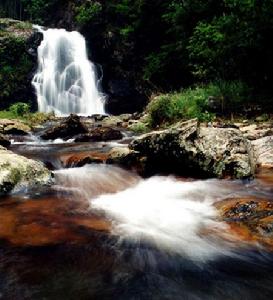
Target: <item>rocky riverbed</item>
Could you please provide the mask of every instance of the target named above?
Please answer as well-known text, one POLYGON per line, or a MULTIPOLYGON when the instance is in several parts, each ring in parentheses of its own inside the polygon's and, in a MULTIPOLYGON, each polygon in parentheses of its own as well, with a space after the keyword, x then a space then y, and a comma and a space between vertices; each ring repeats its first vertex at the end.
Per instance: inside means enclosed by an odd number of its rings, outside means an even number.
MULTIPOLYGON (((139 122, 135 116, 127 115, 112 117, 107 116, 79 117, 73 115, 67 118, 51 120, 41 126, 22 131, 6 132, 6 126, 20 126, 14 121, 5 121, 1 131, 0 172, 1 201, 0 206, 0 286, 3 297, 11 294, 17 299, 45 298, 53 300, 52 295, 60 297, 79 294, 80 300, 92 297, 107 297, 113 293, 122 299, 122 287, 142 284, 147 276, 157 284, 147 284, 153 295, 164 290, 170 276, 180 283, 185 274, 192 274, 188 281, 183 281, 185 298, 193 294, 192 283, 196 282, 195 297, 203 297, 202 289, 207 289, 206 295, 219 299, 225 296, 223 288, 217 290, 216 276, 229 286, 230 299, 266 299, 271 292, 270 284, 266 286, 253 274, 270 277, 273 272, 270 262, 273 247, 273 174, 271 132, 271 123, 260 124, 251 131, 248 124, 242 123, 235 127, 216 124, 200 124, 195 120, 179 123, 168 129, 154 131, 143 135, 136 134, 129 129, 131 125, 139 122), (53 276, 59 283, 59 287, 51 288, 52 296, 47 293, 47 285, 53 276), (209 283, 209 289, 198 278, 197 273, 209 283), (252 282, 252 287, 243 283, 246 279, 252 282), (41 275, 34 280, 38 268, 41 275), (122 276, 117 282, 114 273, 122 276), (67 294, 62 288, 68 283, 67 294), (12 292, 9 287, 12 282, 15 287, 12 292), (98 282, 89 289, 90 282, 98 282), (158 276, 165 279, 158 282, 158 276)), ((175 293, 182 293, 179 283, 168 289, 175 300, 175 293)), ((148 292, 137 289, 139 296, 144 299, 149 298, 148 292)), ((128 291, 124 296, 130 298, 132 293, 128 291)))

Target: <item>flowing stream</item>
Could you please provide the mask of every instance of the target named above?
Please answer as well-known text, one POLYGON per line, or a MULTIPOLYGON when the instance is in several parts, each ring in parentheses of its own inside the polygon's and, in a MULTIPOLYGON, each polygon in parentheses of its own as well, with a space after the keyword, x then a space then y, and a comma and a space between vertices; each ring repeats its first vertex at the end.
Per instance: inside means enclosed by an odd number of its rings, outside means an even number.
POLYGON ((55 299, 194 299, 235 299, 272 299, 273 255, 259 244, 244 242, 231 233, 227 224, 218 220, 215 204, 224 199, 253 196, 268 199, 273 199, 273 191, 271 186, 259 180, 246 183, 240 181, 200 180, 170 176, 155 176, 148 179, 142 179, 136 174, 118 167, 101 164, 93 164, 78 168, 65 168, 63 157, 93 151, 104 151, 112 147, 111 143, 42 142, 33 135, 22 141, 13 143, 12 151, 46 162, 54 171, 56 183, 51 189, 27 191, 7 197, 0 202, 0 299, 55 299))
MULTIPOLYGON (((265 199, 270 206, 273 198, 272 185, 261 179, 248 182, 221 180, 201 180, 171 176, 155 176, 144 180, 134 172, 104 164, 92 164, 73 168, 73 157, 93 152, 103 157, 114 146, 128 144, 128 138, 116 142, 76 143, 72 140, 43 141, 35 134, 23 138, 15 136, 10 150, 30 158, 42 161, 54 172, 55 184, 51 187, 22 191, 0 200, 0 300, 88 300, 92 299, 141 300, 179 299, 184 300, 268 300, 273 298, 273 252, 249 238, 242 239, 231 229, 229 224, 220 220, 216 205, 227 199, 253 198, 265 199)), ((88 61, 85 40, 79 33, 56 29, 41 30, 44 37, 38 51, 39 67, 33 83, 37 91, 39 110, 43 112, 53 112, 61 116, 71 113, 86 115, 104 112, 102 95, 99 90, 94 65, 88 61)))
POLYGON ((52 29, 44 30, 40 27, 36 27, 43 33, 43 40, 38 49, 38 70, 32 81, 37 93, 38 105, 39 111, 48 113, 53 112, 59 116, 67 115, 71 113, 76 113, 81 115, 104 114, 104 99, 103 95, 100 91, 95 66, 88 59, 85 39, 79 32, 69 32, 63 29, 52 29))

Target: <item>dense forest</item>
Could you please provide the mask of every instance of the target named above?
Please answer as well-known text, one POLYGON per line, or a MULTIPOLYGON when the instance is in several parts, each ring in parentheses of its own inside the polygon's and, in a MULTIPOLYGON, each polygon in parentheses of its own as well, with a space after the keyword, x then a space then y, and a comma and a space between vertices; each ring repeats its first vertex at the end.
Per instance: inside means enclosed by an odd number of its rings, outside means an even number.
POLYGON ((271 41, 273 29, 273 0, 183 0, 174 0, 170 1, 158 0, 84 1, 30 0, 3 0, 0 5, 0 16, 21 19, 48 26, 63 27, 80 30, 92 45, 91 50, 93 59, 102 65, 105 71, 106 81, 109 77, 129 79, 140 93, 148 95, 152 93, 176 91, 195 85, 213 83, 221 89, 227 91, 231 89, 241 96, 235 101, 244 101, 267 108, 271 106, 273 90, 273 47, 271 41))

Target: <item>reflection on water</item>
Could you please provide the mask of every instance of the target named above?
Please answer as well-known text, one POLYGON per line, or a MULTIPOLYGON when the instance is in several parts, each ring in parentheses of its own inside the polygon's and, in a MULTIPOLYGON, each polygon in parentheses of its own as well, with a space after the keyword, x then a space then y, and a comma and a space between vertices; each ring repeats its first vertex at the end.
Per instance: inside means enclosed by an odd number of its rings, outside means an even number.
MULTIPOLYGON (((227 199, 253 196, 273 200, 271 175, 260 174, 259 179, 252 182, 209 180, 196 181, 166 177, 155 177, 145 180, 139 178, 136 174, 114 167, 103 165, 90 165, 85 167, 54 171, 56 183, 49 191, 35 191, 31 194, 3 198, 0 203, 0 299, 32 300, 91 299, 198 299, 202 300, 221 299, 272 299, 273 261, 272 253, 258 245, 243 242, 231 234, 227 225, 218 221, 214 203, 227 199)), ((48 157, 52 159, 51 153, 73 151, 67 144, 63 146, 54 144, 48 157)), ((47 155, 41 152, 41 146, 34 146, 37 157, 47 155)))

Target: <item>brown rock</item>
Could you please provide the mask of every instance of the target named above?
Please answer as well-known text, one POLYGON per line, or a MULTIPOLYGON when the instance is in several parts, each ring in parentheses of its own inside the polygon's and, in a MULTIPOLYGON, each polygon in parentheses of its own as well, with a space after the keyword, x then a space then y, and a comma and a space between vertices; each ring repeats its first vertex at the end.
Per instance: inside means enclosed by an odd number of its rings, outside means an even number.
POLYGON ((87 128, 81 123, 80 118, 79 116, 71 114, 71 115, 63 120, 58 124, 46 130, 40 137, 46 140, 53 140, 58 138, 67 139, 73 138, 76 135, 86 133, 88 132, 87 128))
POLYGON ((243 240, 249 242, 258 242, 264 245, 273 249, 273 204, 272 200, 252 198, 248 198, 234 199, 227 199, 223 201, 216 203, 215 206, 218 210, 220 215, 220 220, 225 222, 229 224, 231 232, 236 234, 243 240))
POLYGON ((95 128, 89 131, 89 133, 80 135, 76 137, 75 142, 96 142, 113 140, 117 140, 122 139, 122 133, 118 130, 108 127, 97 127, 99 128, 95 128))
POLYGON ((22 122, 17 120, 1 119, 0 122, 0 133, 10 135, 8 134, 21 135, 27 135, 31 130, 31 128, 27 125, 22 122))
POLYGON ((93 152, 87 151, 89 152, 85 152, 74 154, 70 154, 62 156, 61 159, 62 163, 65 168, 72 167, 79 167, 83 166, 87 164, 96 163, 103 163, 107 160, 108 156, 108 154, 107 153, 93 152))
POLYGON ((11 143, 10 142, 4 135, 0 134, 0 145, 4 147, 9 147, 11 143))

